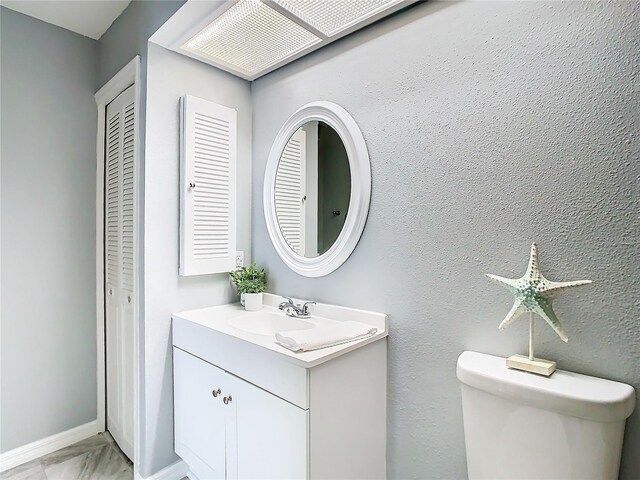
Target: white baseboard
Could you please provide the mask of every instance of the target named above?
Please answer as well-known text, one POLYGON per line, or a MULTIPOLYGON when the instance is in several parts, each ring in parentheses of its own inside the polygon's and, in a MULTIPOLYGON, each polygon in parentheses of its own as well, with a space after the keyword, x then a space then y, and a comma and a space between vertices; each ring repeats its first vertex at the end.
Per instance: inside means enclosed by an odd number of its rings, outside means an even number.
POLYGON ((97 425, 97 420, 91 422, 31 443, 17 448, 4 453, 0 454, 0 473, 35 459, 71 445, 99 433, 97 425))
POLYGON ((189 470, 187 473, 187 478, 190 480, 200 480, 193 472, 189 470))
POLYGON ((137 471, 135 475, 135 480, 180 480, 186 476, 188 471, 188 467, 184 461, 180 460, 172 464, 157 472, 149 477, 142 477, 137 471))

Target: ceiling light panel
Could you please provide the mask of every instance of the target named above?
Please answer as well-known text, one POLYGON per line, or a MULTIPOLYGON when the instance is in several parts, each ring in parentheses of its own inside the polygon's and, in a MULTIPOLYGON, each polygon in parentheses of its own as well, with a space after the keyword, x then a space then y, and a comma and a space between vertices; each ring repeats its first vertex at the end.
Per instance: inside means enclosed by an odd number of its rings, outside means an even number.
POLYGON ((215 19, 206 27, 184 44, 182 48, 219 64, 227 66, 249 77, 267 69, 321 41, 318 37, 285 16, 258 0, 240 0, 215 19))
POLYGON ((322 33, 330 37, 374 15, 400 2, 402 0, 272 0, 276 3, 322 33))

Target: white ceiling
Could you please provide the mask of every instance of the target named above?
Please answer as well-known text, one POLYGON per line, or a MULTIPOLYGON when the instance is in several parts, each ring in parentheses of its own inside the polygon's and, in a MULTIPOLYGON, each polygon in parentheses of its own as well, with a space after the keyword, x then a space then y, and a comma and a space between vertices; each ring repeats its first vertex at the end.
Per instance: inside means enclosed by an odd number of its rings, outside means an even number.
POLYGON ((221 69, 247 80, 251 81, 361 28, 420 0, 211 0, 205 1, 189 0, 149 39, 154 43, 221 69))
POLYGON ((0 0, 1 5, 13 10, 97 40, 101 37, 113 22, 124 10, 129 4, 131 0, 0 0))

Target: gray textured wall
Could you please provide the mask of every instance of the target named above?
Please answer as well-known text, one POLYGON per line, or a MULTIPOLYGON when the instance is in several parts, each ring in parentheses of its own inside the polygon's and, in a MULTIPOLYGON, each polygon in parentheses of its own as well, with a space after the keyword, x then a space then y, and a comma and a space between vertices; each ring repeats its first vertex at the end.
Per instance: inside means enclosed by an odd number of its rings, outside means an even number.
POLYGON ((1 245, 1 393, 2 415, 0 448, 3 452, 86 423, 96 419, 95 268, 95 183, 96 173, 95 144, 96 112, 94 98, 97 43, 93 40, 1 7, 0 12, 1 98, 1 216, 2 222, 1 245))
MULTIPOLYGON (((541 326, 537 334, 539 355, 558 360, 561 368, 623 381, 640 388, 639 255, 640 221, 638 215, 640 166, 638 90, 640 5, 636 2, 506 2, 448 3, 425 3, 253 82, 252 90, 254 114, 253 169, 253 259, 268 269, 271 291, 299 297, 387 312, 391 322, 389 353, 388 470, 390 478, 462 478, 466 474, 459 388, 455 375, 456 357, 466 349, 506 356, 526 349, 527 325, 524 321, 501 333, 496 328, 512 304, 511 295, 483 277, 488 272, 518 278, 525 270, 531 241, 540 243, 542 271, 553 280, 592 278, 596 285, 565 294, 556 301, 556 310, 571 335, 567 346, 548 328, 541 326), (271 247, 262 212, 263 172, 270 147, 282 123, 300 106, 312 100, 331 100, 345 107, 360 125, 370 152, 373 181, 371 209, 363 237, 350 259, 338 271, 319 279, 305 279, 288 270, 271 247)), ((640 413, 629 420, 620 478, 640 479, 640 413)))
MULTIPOLYGON (((153 33, 184 4, 186 0, 133 0, 125 10, 114 22, 99 40, 99 51, 98 86, 102 86, 133 58, 137 55, 141 55, 141 79, 146 80, 146 60, 148 44, 148 40, 153 33)), ((142 97, 144 101, 144 90, 142 97)))

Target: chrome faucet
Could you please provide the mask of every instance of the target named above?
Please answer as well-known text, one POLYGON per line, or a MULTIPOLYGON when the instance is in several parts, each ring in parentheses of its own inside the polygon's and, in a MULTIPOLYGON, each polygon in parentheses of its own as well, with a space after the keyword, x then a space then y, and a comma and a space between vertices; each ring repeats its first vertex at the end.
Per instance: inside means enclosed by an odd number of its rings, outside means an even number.
POLYGON ((291 299, 287 297, 282 297, 288 301, 280 303, 278 308, 284 311, 288 316, 298 318, 311 318, 311 313, 309 310, 309 305, 316 304, 314 301, 306 302, 302 305, 296 305, 291 299))

